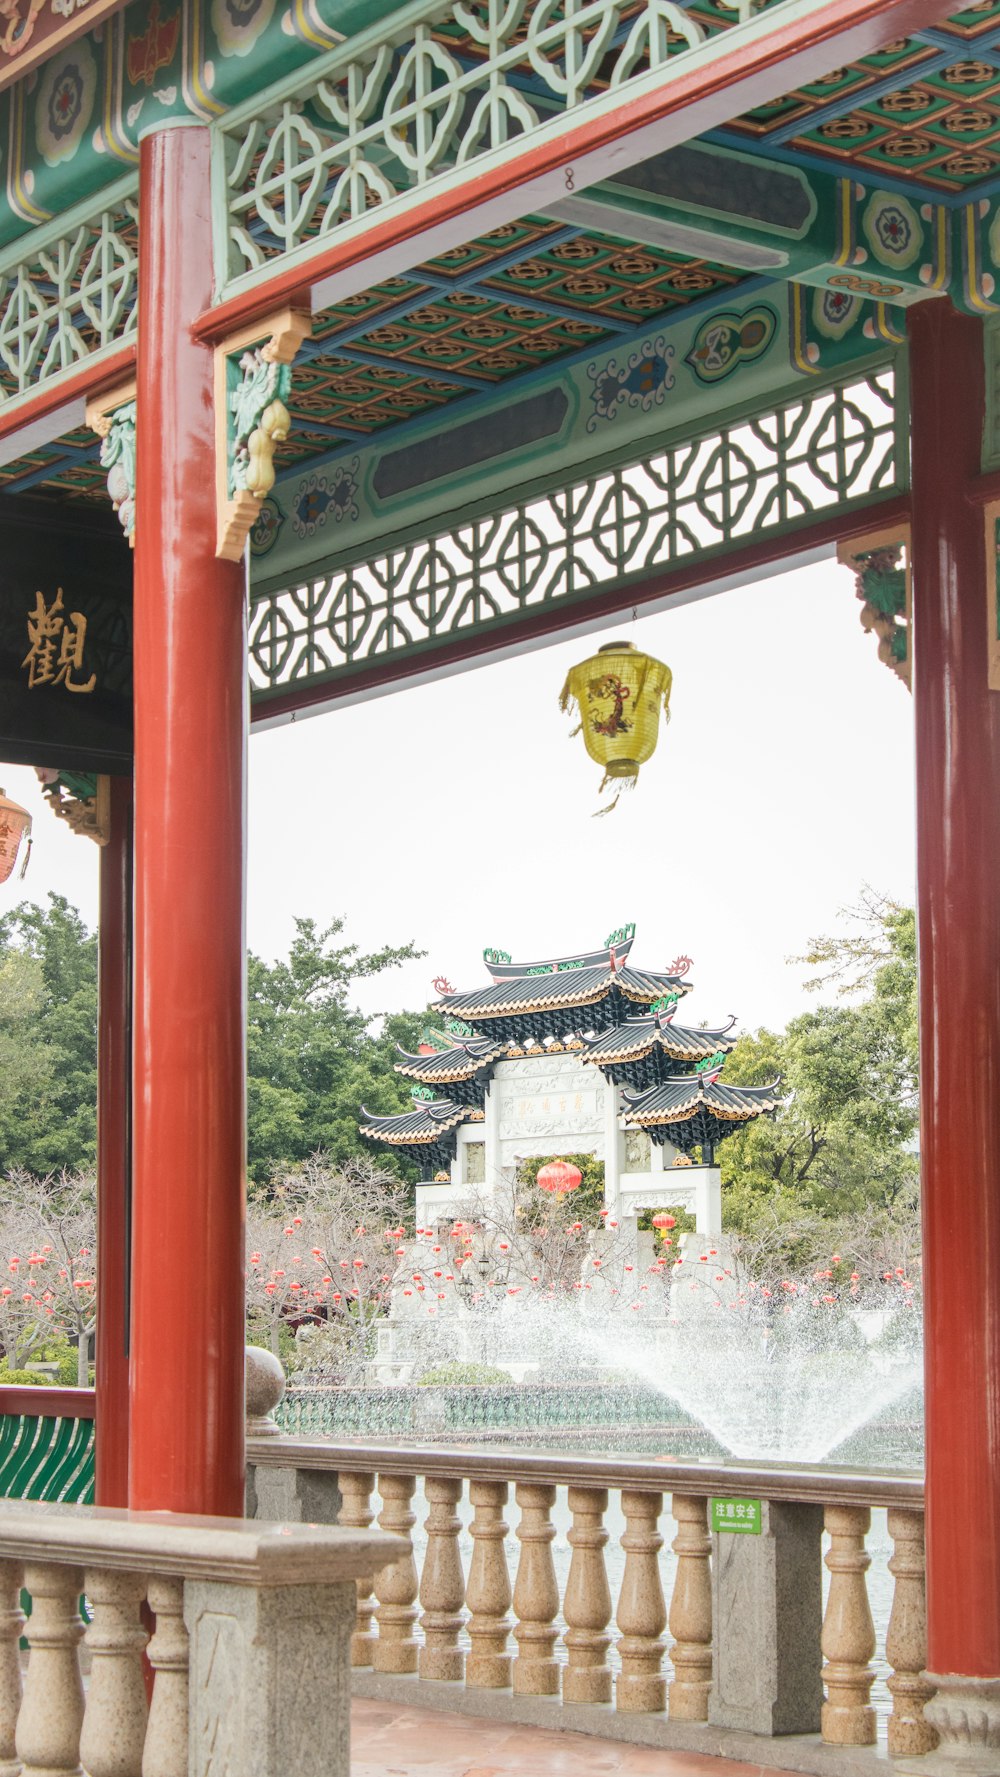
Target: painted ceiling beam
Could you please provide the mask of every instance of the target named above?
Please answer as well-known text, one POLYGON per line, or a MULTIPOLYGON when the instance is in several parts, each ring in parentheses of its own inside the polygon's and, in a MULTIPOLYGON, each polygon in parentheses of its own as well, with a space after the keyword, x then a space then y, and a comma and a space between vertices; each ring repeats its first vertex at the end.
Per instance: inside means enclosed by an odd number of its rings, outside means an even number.
MULTIPOLYGON (((937 288, 938 263, 933 222, 925 228, 910 199, 887 222, 883 184, 837 177, 832 169, 808 174, 797 165, 768 156, 754 145, 743 141, 738 149, 699 141, 689 143, 627 170, 581 195, 561 200, 549 213, 585 227, 663 248, 698 252, 720 264, 784 276, 816 286, 842 288, 845 273, 858 283, 852 294, 902 305, 925 298, 937 288), (893 236, 908 228, 925 236, 923 252, 894 251, 893 236)), ((931 211, 942 208, 932 199, 931 211)))
POLYGON ((629 243, 646 245, 696 258, 708 259, 738 269, 757 272, 780 271, 788 266, 788 253, 780 248, 725 234, 719 231, 657 216, 621 203, 611 187, 599 186, 578 197, 567 198, 552 206, 547 214, 554 219, 572 221, 583 231, 611 235, 629 243))
POLYGON ((285 256, 270 279, 255 272, 239 290, 204 314, 197 326, 202 337, 217 338, 261 312, 262 308, 311 286, 314 306, 323 309, 388 277, 403 275, 422 262, 527 213, 535 213, 644 160, 844 65, 940 21, 942 0, 786 0, 784 4, 721 32, 677 58, 675 67, 643 75, 437 177, 432 182, 285 256))

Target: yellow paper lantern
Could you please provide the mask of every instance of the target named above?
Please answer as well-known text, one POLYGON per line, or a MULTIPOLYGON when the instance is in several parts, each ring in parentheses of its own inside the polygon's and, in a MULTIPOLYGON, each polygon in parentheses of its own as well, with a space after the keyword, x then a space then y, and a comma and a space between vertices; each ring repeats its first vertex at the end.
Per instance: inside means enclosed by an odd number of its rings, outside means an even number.
POLYGON ((26 869, 30 850, 30 837, 32 818, 28 811, 7 797, 0 788, 0 884, 5 883, 13 873, 22 839, 28 834, 28 840, 20 874, 23 878, 26 869))
MULTIPOLYGON (((574 735, 582 730, 588 754, 605 769, 600 791, 617 781, 618 791, 634 788, 641 766, 651 758, 658 740, 661 707, 664 719, 668 721, 672 673, 667 665, 641 652, 631 642, 616 642, 604 645, 596 654, 570 670, 559 701, 564 712, 574 701, 581 719, 574 735)), ((617 804, 617 794, 608 808, 599 812, 607 813, 617 804)))

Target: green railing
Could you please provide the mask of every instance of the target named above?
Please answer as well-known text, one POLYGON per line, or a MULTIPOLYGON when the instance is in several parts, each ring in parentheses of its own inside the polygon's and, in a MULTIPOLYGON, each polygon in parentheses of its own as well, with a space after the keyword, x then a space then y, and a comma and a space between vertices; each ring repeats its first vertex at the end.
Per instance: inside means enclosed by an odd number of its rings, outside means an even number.
POLYGON ((80 1504, 93 1504, 95 1464, 94 1390, 43 1387, 0 1387, 0 1497, 80 1504))

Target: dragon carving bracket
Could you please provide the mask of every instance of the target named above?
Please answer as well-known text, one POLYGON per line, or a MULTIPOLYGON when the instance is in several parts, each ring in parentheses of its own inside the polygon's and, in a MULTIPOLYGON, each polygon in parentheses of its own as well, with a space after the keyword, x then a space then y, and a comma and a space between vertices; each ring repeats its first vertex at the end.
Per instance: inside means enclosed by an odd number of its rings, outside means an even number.
POLYGON ((248 534, 275 479, 274 449, 288 434, 291 423, 286 404, 290 392, 292 363, 304 339, 311 334, 311 315, 290 307, 227 338, 215 351, 216 480, 218 516, 217 557, 236 562, 242 558, 248 534))

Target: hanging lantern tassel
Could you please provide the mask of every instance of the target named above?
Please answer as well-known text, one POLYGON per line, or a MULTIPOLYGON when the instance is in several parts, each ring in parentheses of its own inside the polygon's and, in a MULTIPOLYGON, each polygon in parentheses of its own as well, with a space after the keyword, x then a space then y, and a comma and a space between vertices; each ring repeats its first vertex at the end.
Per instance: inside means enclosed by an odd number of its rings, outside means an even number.
POLYGON ((665 722, 669 720, 669 702, 672 684, 671 668, 641 652, 631 642, 616 642, 603 646, 598 653, 570 670, 559 701, 564 712, 574 703, 581 719, 571 738, 582 730, 588 755, 605 768, 599 794, 614 783, 617 787, 613 800, 596 814, 611 813, 623 791, 635 789, 640 767, 651 758, 658 740, 661 706, 665 722))
POLYGON ((32 818, 28 811, 7 797, 0 788, 0 884, 6 882, 14 872, 22 839, 28 836, 20 871, 20 878, 24 878, 30 854, 32 818))

